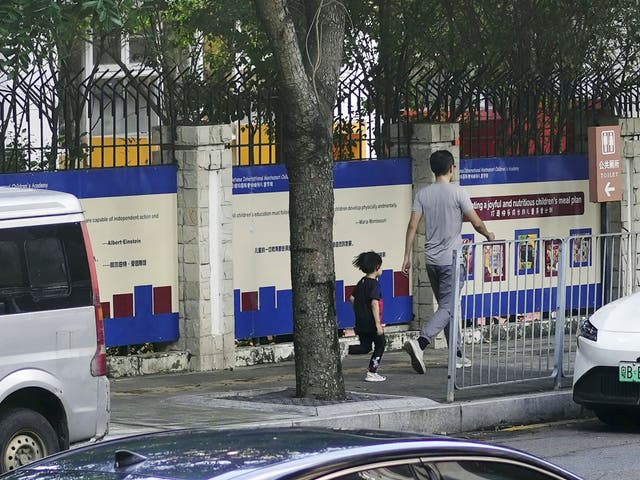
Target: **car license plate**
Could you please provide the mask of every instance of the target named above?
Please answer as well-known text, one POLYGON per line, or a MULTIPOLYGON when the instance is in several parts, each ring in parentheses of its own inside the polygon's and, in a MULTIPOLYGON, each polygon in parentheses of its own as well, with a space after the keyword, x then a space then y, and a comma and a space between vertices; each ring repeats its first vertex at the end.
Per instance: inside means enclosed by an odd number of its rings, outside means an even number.
POLYGON ((640 382, 640 363, 630 362, 619 362, 619 382, 640 382))

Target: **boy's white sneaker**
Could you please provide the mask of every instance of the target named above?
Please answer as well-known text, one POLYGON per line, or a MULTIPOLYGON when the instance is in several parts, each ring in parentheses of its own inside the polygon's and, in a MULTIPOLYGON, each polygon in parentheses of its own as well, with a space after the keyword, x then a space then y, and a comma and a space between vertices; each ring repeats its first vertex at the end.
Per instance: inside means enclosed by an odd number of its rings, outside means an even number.
POLYGON ((386 377, 381 375, 376 372, 367 372, 367 373, 364 380, 370 382, 381 382, 386 380, 386 377))

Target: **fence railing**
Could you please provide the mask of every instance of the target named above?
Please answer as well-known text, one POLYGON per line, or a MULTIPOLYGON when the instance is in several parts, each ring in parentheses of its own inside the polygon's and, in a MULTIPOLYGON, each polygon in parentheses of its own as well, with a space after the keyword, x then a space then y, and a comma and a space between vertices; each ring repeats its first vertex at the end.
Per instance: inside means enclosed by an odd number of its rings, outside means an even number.
MULTIPOLYGON (((130 70, 114 67, 59 71, 52 66, 35 68, 28 72, 0 72, 0 173, 8 172, 142 165, 173 162, 171 131, 177 125, 230 124, 234 126, 234 138, 231 145, 236 165, 284 163, 283 113, 278 102, 278 83, 274 76, 241 62, 228 72, 208 72, 194 68, 174 69, 167 72, 151 66, 130 70)), ((622 78, 590 75, 563 83, 557 78, 538 78, 534 75, 525 82, 506 78, 493 85, 484 85, 470 73, 453 75, 432 66, 417 69, 389 89, 381 88, 376 76, 354 67, 342 69, 338 87, 334 115, 333 157, 337 160, 388 158, 399 153, 410 156, 411 125, 418 122, 454 122, 460 125, 459 151, 462 158, 574 153, 586 153, 588 127, 602 117, 638 117, 640 93, 638 73, 622 78)))
POLYGON ((560 387, 562 378, 573 374, 576 339, 579 323, 605 304, 640 290, 639 256, 640 252, 640 232, 597 235, 579 234, 564 238, 529 238, 464 245, 463 252, 454 252, 454 285, 462 284, 462 290, 455 290, 448 342, 453 346, 459 338, 461 354, 471 361, 471 366, 456 369, 456 349, 450 348, 447 399, 453 401, 454 390, 551 378, 555 387, 560 387))
POLYGON ((162 129, 169 124, 166 105, 168 79, 150 70, 127 72, 117 69, 80 71, 70 74, 44 69, 3 77, 0 70, 0 173, 5 173, 169 164, 173 162, 172 147, 173 138, 162 129))

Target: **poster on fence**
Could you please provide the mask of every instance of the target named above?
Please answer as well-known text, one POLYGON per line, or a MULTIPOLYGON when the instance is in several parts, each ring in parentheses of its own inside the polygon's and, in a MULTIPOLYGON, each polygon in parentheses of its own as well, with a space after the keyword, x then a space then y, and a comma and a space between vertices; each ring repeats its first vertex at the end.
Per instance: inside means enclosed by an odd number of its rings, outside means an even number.
MULTIPOLYGON (((403 259, 405 230, 410 215, 412 198, 411 163, 409 159, 336 162, 334 169, 334 249, 336 280, 336 302, 339 328, 348 328, 354 325, 353 311, 348 300, 351 290, 363 274, 351 265, 354 257, 361 252, 372 250, 379 253, 383 260, 383 274, 380 280, 384 302, 384 324, 405 323, 411 320, 411 303, 409 279, 400 272, 403 259)), ((291 293, 288 200, 288 180, 284 164, 267 166, 235 167, 233 173, 234 285, 236 329, 236 338, 291 334, 293 330, 292 299, 291 293)))
MULTIPOLYGON (((572 276, 568 271, 566 278, 582 278, 581 283, 572 286, 578 299, 579 295, 593 297, 598 288, 599 263, 593 261, 594 250, 590 236, 600 234, 600 205, 587 201, 589 188, 588 162, 586 155, 558 155, 522 157, 470 159, 460 160, 459 183, 470 195, 474 208, 489 230, 495 233, 496 242, 483 247, 483 261, 470 264, 463 302, 463 315, 468 318, 481 318, 493 315, 502 319, 525 311, 537 316, 542 311, 546 315, 555 309, 555 294, 551 291, 557 284, 562 239, 568 239, 568 269, 589 269, 572 276)), ((464 222, 463 236, 471 245, 483 243, 484 238, 476 233, 469 222, 464 222)))
POLYGON ((530 273, 537 273, 539 270, 539 260, 538 255, 539 243, 539 229, 530 229, 516 230, 515 233, 517 255, 516 264, 516 270, 519 275, 530 273))
POLYGON ((558 271, 559 253, 560 242, 556 240, 544 240, 545 256, 545 277, 554 277, 558 275, 558 271))
POLYGON ((0 175, 0 185, 18 188, 35 188, 56 190, 74 194, 82 204, 95 258, 102 309, 105 320, 105 334, 107 347, 171 341, 178 339, 177 194, 176 166, 149 167, 113 168, 67 171, 11 174, 0 175))
MULTIPOLYGON (((516 244, 509 263, 513 263, 512 274, 525 275, 541 269, 540 239, 562 238, 581 233, 600 234, 600 205, 586 201, 589 184, 587 156, 583 155, 546 156, 464 159, 460 163, 460 185, 467 191, 478 214, 495 234, 497 240, 513 240, 516 244)), ((469 223, 465 223, 462 233, 472 236, 476 243, 484 239, 477 235, 469 223)))

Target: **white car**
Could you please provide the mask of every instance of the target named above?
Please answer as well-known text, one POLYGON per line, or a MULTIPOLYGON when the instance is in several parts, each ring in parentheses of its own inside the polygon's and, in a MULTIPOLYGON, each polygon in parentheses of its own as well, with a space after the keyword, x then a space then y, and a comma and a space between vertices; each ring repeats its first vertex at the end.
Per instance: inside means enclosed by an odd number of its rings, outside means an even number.
POLYGON ((573 380, 573 398, 575 402, 592 410, 602 422, 612 425, 640 424, 640 291, 614 301, 600 308, 580 324, 573 380))

